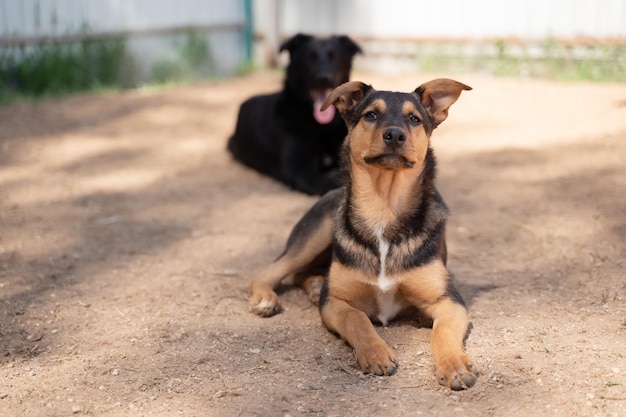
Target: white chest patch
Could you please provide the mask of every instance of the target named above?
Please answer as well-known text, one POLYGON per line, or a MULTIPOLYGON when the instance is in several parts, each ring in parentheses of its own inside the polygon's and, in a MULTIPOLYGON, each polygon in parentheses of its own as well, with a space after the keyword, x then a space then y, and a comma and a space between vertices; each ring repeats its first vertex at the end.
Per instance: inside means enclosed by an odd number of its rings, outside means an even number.
POLYGON ((395 295, 397 284, 394 280, 390 279, 386 276, 386 260, 390 245, 382 236, 383 228, 382 225, 377 232, 379 246, 380 260, 380 271, 378 277, 377 285, 380 291, 377 295, 378 313, 377 319, 384 325, 385 325, 399 313, 401 306, 395 299, 395 295))
POLYGON ((383 226, 380 226, 377 232, 378 241, 379 245, 380 261, 380 271, 378 277, 378 286, 383 293, 392 290, 396 285, 394 281, 389 279, 386 275, 386 260, 390 246, 388 242, 384 239, 382 235, 383 231, 383 226))
POLYGON ((380 263, 380 271, 378 277, 378 286, 382 292, 386 292, 392 289, 396 284, 386 276, 386 260, 389 249, 389 243, 381 238, 379 241, 380 263))
POLYGON ((389 321, 396 317, 396 315, 400 312, 402 307, 400 303, 399 304, 395 298, 395 291, 388 292, 381 292, 377 294, 378 313, 377 318, 383 325, 387 325, 389 321))

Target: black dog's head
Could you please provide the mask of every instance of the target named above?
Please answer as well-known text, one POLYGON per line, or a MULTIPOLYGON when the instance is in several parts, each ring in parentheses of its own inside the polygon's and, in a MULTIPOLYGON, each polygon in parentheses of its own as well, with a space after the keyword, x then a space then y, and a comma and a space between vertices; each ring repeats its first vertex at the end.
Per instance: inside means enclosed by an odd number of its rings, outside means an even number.
POLYGON ((332 107, 322 113, 321 106, 333 89, 349 80, 353 56, 358 53, 362 52, 359 46, 347 36, 333 36, 329 38, 322 39, 303 34, 298 34, 282 44, 280 51, 287 50, 290 55, 290 62, 287 69, 287 75, 284 88, 290 93, 295 95, 302 101, 311 103, 313 107, 313 114, 317 122, 321 124, 327 124, 333 121, 335 112, 332 107))

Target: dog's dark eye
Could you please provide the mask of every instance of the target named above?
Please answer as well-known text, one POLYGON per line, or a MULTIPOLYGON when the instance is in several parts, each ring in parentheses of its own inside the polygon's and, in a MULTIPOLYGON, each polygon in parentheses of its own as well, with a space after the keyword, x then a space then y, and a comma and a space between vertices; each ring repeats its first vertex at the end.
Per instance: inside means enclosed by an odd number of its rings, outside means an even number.
POLYGON ((327 59, 330 61, 334 60, 335 59, 335 55, 334 51, 328 51, 327 55, 327 59))
POLYGON ((377 120, 378 116, 376 112, 374 111, 370 111, 366 113, 363 116, 365 120, 369 121, 373 121, 377 120))
POLYGON ((412 123, 417 125, 417 124, 421 123, 421 121, 415 114, 411 114, 409 117, 409 121, 412 123))

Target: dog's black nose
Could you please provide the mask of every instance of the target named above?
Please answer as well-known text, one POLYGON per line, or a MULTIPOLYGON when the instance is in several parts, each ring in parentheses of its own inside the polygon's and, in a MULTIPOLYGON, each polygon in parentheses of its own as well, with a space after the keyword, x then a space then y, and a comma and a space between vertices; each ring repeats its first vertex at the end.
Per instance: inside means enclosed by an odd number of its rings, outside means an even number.
POLYGON ((316 78, 316 83, 319 89, 320 88, 331 88, 334 86, 333 83, 333 77, 331 73, 320 73, 316 78))
POLYGON ((406 141, 406 136, 403 130, 398 128, 386 128, 383 133, 383 139, 386 144, 394 148, 402 146, 406 141))

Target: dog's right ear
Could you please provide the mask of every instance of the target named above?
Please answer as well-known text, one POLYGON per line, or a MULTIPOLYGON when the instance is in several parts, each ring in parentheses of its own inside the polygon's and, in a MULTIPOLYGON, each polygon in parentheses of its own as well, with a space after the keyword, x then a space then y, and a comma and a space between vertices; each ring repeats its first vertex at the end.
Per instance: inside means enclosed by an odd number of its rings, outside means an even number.
POLYGON ((436 127, 446 119, 448 115, 448 110, 451 105, 456 102, 463 90, 472 90, 472 88, 464 84, 454 80, 441 78, 433 80, 423 84, 414 91, 420 98, 421 102, 434 119, 436 127))
POLYGON ((373 89, 371 86, 359 81, 351 81, 343 84, 336 88, 331 92, 321 108, 322 111, 329 107, 330 105, 334 105, 342 115, 362 99, 369 91, 373 89))
POLYGON ((291 54, 297 49, 304 44, 311 40, 313 37, 310 35, 300 33, 285 41, 280 47, 279 52, 286 50, 291 54))

